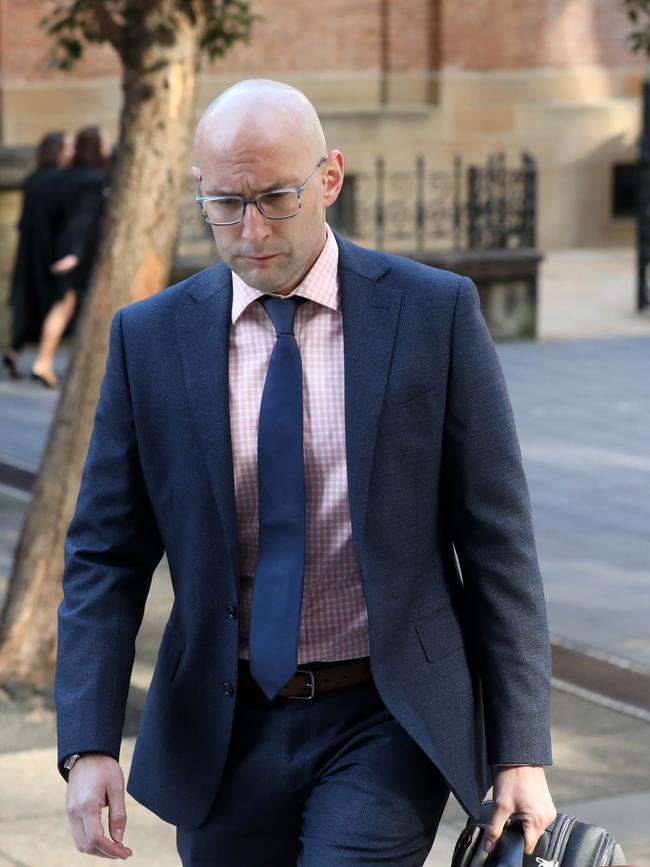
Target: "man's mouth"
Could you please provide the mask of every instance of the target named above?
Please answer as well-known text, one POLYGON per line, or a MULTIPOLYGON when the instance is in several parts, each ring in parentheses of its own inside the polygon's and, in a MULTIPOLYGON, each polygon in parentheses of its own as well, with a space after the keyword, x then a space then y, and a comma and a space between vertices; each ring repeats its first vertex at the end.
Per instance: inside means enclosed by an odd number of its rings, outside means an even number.
POLYGON ((257 264, 264 264, 270 262, 276 258, 280 254, 270 254, 272 255, 260 256, 245 256, 248 260, 256 263, 257 264))

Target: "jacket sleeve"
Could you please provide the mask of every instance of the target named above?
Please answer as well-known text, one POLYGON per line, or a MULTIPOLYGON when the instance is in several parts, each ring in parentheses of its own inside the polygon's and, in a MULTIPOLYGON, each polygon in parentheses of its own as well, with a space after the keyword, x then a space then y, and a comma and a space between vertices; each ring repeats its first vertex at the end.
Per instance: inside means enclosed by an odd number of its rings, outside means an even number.
POLYGON ((482 683, 489 764, 551 764, 550 721, 551 676, 550 644, 544 595, 535 544, 530 499, 511 405, 500 363, 480 308, 478 292, 471 279, 460 278, 452 334, 442 464, 452 538, 461 569, 469 628, 482 683))
POLYGON ((67 532, 64 548, 63 597, 58 609, 58 639, 55 684, 58 744, 58 770, 65 779, 61 765, 68 754, 87 751, 106 752, 118 761, 128 692, 135 652, 135 640, 141 623, 153 573, 162 556, 163 545, 145 485, 140 463, 122 337, 122 309, 114 315, 110 330, 109 352, 74 514, 67 532))

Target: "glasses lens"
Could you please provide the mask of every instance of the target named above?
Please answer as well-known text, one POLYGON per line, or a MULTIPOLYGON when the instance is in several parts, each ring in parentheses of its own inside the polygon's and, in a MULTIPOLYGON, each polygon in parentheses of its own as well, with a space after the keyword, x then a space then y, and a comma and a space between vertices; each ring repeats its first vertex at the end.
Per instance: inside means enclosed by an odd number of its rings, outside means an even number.
POLYGON ((265 216, 278 219, 293 216, 298 212, 300 206, 298 194, 292 191, 284 192, 273 192, 263 195, 259 200, 260 207, 265 216))
POLYGON ((204 214, 209 221, 217 223, 223 223, 236 222, 242 216, 243 204, 241 200, 236 198, 225 198, 217 200, 211 200, 203 203, 204 214))

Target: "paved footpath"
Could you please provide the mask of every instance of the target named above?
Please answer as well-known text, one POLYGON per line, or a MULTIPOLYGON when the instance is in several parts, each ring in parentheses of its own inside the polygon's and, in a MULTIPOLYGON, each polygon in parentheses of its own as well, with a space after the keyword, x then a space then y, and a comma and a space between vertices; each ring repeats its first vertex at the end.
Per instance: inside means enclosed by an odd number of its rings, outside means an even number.
MULTIPOLYGON (((512 400, 530 490, 538 549, 548 600, 551 630, 556 643, 577 649, 587 658, 614 661, 622 679, 627 670, 650 676, 650 643, 647 625, 650 602, 648 527, 650 523, 650 456, 648 433, 650 425, 650 320, 633 313, 633 257, 629 251, 568 251, 548 256, 543 267, 540 294, 540 341, 500 343, 498 349, 512 400)), ((554 765, 548 773, 557 808, 606 827, 621 840, 631 865, 650 866, 650 714, 557 681, 553 696, 554 765)), ((64 810, 65 787, 57 773, 53 714, 39 708, 19 714, 0 694, 0 866, 55 867, 91 863, 72 847, 64 810)), ((26 469, 37 469, 57 397, 34 382, 0 380, 0 461, 26 469)), ((137 647, 122 754, 122 767, 127 775, 138 719, 156 658, 159 641, 172 601, 169 577, 164 559, 155 575, 137 647)), ((146 867, 178 867, 173 829, 129 798, 126 842, 136 852, 131 862, 146 867)), ((3 587, 28 496, 0 486, 0 595, 3 587)), ((450 802, 426 867, 447 866, 464 817, 456 802, 450 802)), ((66 367, 64 350, 58 360, 60 372, 66 367)))

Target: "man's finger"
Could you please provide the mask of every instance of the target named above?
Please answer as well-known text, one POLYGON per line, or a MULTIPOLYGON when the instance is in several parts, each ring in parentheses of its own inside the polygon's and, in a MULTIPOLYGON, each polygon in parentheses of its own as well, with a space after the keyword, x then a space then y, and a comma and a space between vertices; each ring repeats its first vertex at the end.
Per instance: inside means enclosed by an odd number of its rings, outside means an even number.
POLYGON ((524 822, 522 825, 524 837, 524 853, 531 856, 538 841, 545 829, 524 822))
POLYGON ((132 851, 119 842, 114 842, 105 836, 100 817, 92 813, 88 813, 82 816, 83 823, 89 847, 95 850, 92 854, 96 854, 116 858, 124 859, 132 854, 132 851))
POLYGON ((525 843, 523 852, 527 855, 531 855, 544 831, 551 825, 557 815, 554 808, 549 810, 545 813, 534 816, 526 817, 522 819, 522 827, 525 843))
POLYGON ((96 855, 104 858, 109 857, 90 845, 83 822, 81 817, 71 816, 69 818, 72 835, 77 849, 80 853, 96 855))
POLYGON ((104 858, 110 857, 100 852, 95 848, 91 848, 88 840, 82 820, 78 819, 71 820, 71 826, 73 830, 73 838, 77 847, 78 851, 87 854, 95 855, 104 858))
POLYGON ((494 802, 488 822, 485 827, 484 834, 483 848, 485 852, 492 852, 502 832, 505 824, 510 815, 510 810, 501 804, 494 802))
POLYGON ((69 819, 72 836, 77 849, 79 852, 84 853, 87 847, 87 840, 83 824, 80 818, 70 816, 69 819))
POLYGON ((127 822, 127 816, 125 804, 124 790, 121 786, 107 789, 109 813, 109 832, 112 838, 118 842, 122 842, 127 822))

